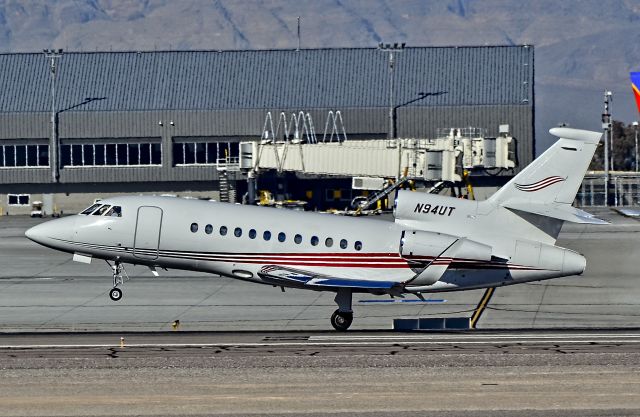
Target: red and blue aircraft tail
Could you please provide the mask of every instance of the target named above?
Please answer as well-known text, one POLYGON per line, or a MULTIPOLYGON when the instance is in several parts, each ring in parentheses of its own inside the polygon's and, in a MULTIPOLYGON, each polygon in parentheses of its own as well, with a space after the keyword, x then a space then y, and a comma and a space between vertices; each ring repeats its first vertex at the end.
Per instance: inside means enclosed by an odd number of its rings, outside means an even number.
POLYGON ((640 72, 631 72, 630 74, 631 78, 633 91, 638 110, 640 113, 640 72))

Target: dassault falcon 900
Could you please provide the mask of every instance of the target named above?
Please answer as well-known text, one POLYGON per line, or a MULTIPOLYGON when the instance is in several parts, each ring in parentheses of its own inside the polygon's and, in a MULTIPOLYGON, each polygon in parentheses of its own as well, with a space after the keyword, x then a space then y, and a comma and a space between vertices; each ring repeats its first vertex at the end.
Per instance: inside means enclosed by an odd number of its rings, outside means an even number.
POLYGON ((29 229, 25 236, 39 244, 73 254, 75 260, 87 263, 93 258, 106 260, 112 268, 113 284, 110 296, 114 302, 122 298, 123 263, 146 265, 156 275, 156 268, 171 268, 206 272, 268 285, 334 292, 338 308, 331 317, 333 328, 345 331, 353 321, 352 293, 364 293, 402 297, 411 293, 421 299, 425 293, 486 288, 581 274, 586 266, 586 259, 576 252, 554 245, 563 222, 600 224, 607 223, 571 206, 601 137, 601 133, 567 128, 553 128, 550 133, 560 138, 544 153, 485 201, 474 201, 418 192, 399 191, 394 209, 395 222, 184 199, 174 197, 126 196, 102 200, 76 215, 49 221, 29 229))

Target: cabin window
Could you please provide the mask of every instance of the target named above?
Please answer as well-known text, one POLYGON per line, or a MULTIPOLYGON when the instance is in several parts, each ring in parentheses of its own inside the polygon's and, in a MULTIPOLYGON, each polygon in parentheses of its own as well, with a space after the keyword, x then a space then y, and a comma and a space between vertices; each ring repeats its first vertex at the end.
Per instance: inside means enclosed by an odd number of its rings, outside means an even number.
POLYGON ((88 215, 90 214, 99 207, 102 205, 99 203, 92 205, 80 213, 81 214, 88 215))
POLYGON ((347 248, 348 244, 347 240, 343 239, 341 240, 340 241, 340 248, 345 249, 347 248))
POLYGON ((257 234, 256 230, 254 229, 250 229, 250 231, 248 233, 249 238, 251 239, 255 239, 257 234))
POLYGON ((107 212, 107 210, 111 207, 108 205, 104 205, 94 212, 93 213, 94 216, 101 216, 107 212))
POLYGON ((196 223, 192 223, 190 227, 190 229, 192 233, 196 233, 198 230, 198 224, 196 223))
POLYGON ((311 245, 313 246, 317 246, 319 242, 319 238, 316 236, 312 236, 310 240, 311 245))
POLYGON ((106 212, 105 216, 116 217, 122 217, 122 211, 120 206, 112 206, 111 209, 106 212))
POLYGON ((234 235, 237 237, 241 237, 242 235, 242 229, 238 227, 237 226, 234 230, 234 235))
POLYGON ((296 234, 294 237, 294 241, 296 244, 300 244, 302 241, 302 236, 300 234, 296 234))
POLYGON ((278 239, 280 242, 284 242, 286 239, 286 234, 284 232, 280 232, 278 235, 278 239))
POLYGON ((354 246, 355 250, 360 251, 362 248, 362 242, 358 241, 357 240, 354 244, 354 246))
POLYGON ((326 247, 332 247, 333 243, 333 239, 329 237, 330 238, 326 238, 325 243, 326 247))
POLYGON ((266 231, 263 233, 263 237, 265 241, 269 241, 271 238, 271 233, 270 231, 266 231))
POLYGON ((211 234, 213 230, 213 226, 211 224, 207 224, 205 227, 205 233, 207 234, 211 234))
POLYGON ((221 226, 219 231, 220 233, 220 235, 225 236, 227 234, 227 230, 228 230, 226 226, 221 226))

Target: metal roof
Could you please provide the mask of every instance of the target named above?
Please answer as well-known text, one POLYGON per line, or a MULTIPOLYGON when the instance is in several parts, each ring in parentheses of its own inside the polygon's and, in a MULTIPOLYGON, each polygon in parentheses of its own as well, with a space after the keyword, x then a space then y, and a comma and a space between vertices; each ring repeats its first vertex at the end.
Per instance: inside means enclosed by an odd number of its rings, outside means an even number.
MULTIPOLYGON (((376 48, 346 48, 338 49, 222 51, 89 52, 65 52, 58 62, 58 110, 75 111, 186 110, 281 108, 304 109, 318 108, 387 107, 389 102, 388 54, 376 48)), ((395 55, 395 104, 400 105, 420 97, 420 93, 447 92, 440 95, 429 95, 414 102, 411 106, 510 105, 533 105, 533 48, 529 46, 489 46, 485 47, 408 47, 395 55)), ((32 112, 49 111, 51 107, 49 62, 42 53, 21 53, 17 54, 0 54, 0 112, 32 112)))

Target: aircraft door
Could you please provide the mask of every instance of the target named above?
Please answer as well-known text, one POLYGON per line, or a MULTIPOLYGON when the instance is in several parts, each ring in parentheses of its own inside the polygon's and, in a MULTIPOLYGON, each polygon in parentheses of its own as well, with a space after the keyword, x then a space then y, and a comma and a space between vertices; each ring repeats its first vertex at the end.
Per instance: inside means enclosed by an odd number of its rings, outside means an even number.
POLYGON ((138 207, 135 235, 134 240, 134 256, 143 259, 153 260, 158 258, 158 252, 163 212, 159 207, 147 206, 138 207))

